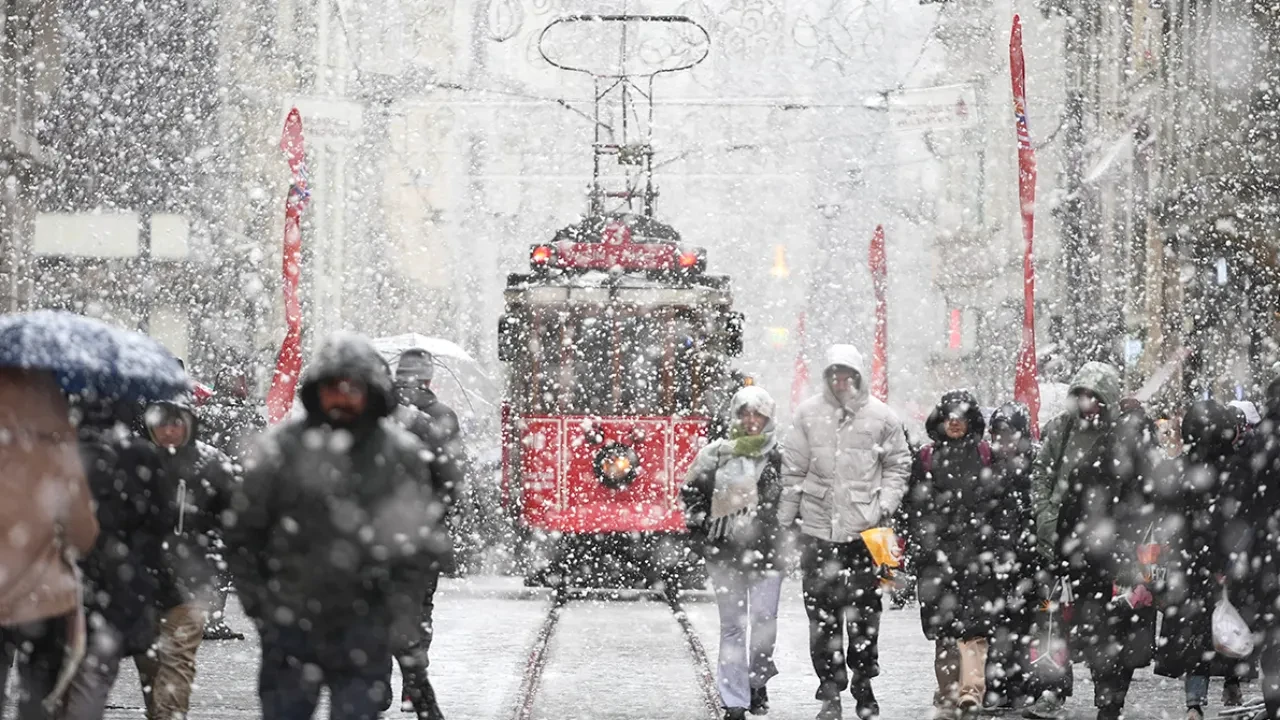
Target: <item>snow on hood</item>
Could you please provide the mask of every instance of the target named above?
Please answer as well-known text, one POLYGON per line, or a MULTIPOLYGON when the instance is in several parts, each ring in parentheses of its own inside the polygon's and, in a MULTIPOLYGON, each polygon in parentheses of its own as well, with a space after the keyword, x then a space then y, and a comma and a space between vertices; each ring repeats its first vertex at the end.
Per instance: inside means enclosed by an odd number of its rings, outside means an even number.
POLYGON ((870 396, 870 381, 867 375, 863 356, 854 346, 846 344, 834 344, 828 348, 823 373, 823 392, 828 401, 838 406, 842 405, 836 397, 826 379, 827 374, 834 368, 838 366, 849 367, 856 371, 860 377, 857 394, 850 405, 851 409, 860 407, 866 403, 870 396))
POLYGON ((341 331, 329 336, 317 352, 303 375, 300 397, 308 415, 315 416, 320 413, 317 386, 323 380, 342 377, 363 382, 368 387, 369 403, 366 415, 374 419, 388 416, 396 405, 389 366, 368 339, 359 334, 341 331))
POLYGON ((776 403, 769 393, 761 387, 752 385, 743 387, 736 392, 731 399, 729 406, 730 413, 733 418, 737 418, 744 409, 750 409, 771 419, 775 419, 776 409, 776 403))
POLYGON ((1262 418, 1256 405, 1252 401, 1238 400, 1229 402, 1227 406, 1238 408, 1244 413, 1247 423, 1251 426, 1256 426, 1261 424, 1262 418))
POLYGON ((1070 393, 1074 395, 1079 391, 1086 390, 1092 393, 1113 413, 1113 417, 1118 417, 1122 390, 1122 382, 1118 371, 1114 366, 1102 362, 1092 361, 1084 364, 1077 372, 1073 378, 1070 388, 1070 393))

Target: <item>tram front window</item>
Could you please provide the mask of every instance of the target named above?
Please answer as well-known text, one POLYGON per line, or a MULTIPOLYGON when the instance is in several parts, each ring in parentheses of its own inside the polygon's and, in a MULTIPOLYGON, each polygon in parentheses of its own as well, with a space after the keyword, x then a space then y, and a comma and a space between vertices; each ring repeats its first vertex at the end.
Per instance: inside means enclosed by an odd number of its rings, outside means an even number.
POLYGON ((535 356, 530 381, 532 409, 536 412, 595 415, 667 415, 703 412, 700 373, 705 371, 700 360, 699 326, 692 312, 668 309, 646 312, 603 309, 596 313, 545 312, 537 319, 531 350, 535 356))

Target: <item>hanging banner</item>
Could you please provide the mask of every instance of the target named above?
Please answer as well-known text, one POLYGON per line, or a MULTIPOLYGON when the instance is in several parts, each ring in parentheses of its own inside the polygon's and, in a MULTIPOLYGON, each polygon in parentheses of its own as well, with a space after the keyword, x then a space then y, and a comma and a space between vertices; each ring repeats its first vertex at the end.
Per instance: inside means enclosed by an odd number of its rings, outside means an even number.
POLYGON ((876 302, 875 315, 875 338, 872 364, 871 395, 883 402, 888 402, 889 387, 887 373, 887 261, 885 249, 885 233, 882 225, 878 225, 873 236, 869 253, 869 262, 876 302))
POLYGON ((302 258, 301 217, 310 199, 308 185, 301 117, 296 107, 287 116, 281 140, 280 147, 286 156, 291 173, 291 183, 286 200, 282 271, 286 332, 279 354, 267 398, 268 420, 272 425, 286 418, 292 406, 302 366, 302 315, 299 294, 300 266, 302 258))
POLYGON ((793 411, 802 402, 806 399, 809 383, 809 372, 807 359, 805 354, 806 338, 806 318, 805 313, 801 312, 798 319, 797 340, 797 353, 794 366, 794 373, 791 391, 791 407, 793 411))
POLYGON ((1034 150, 1031 141, 1027 116, 1025 65, 1020 16, 1014 15, 1010 43, 1010 60, 1019 171, 1018 175, 1020 208, 1025 247, 1024 252, 1024 310, 1021 346, 1016 367, 1014 398, 1029 408, 1033 436, 1039 438, 1039 413, 1040 405, 1035 330, 1035 276, 1033 248, 1036 170, 1034 150))

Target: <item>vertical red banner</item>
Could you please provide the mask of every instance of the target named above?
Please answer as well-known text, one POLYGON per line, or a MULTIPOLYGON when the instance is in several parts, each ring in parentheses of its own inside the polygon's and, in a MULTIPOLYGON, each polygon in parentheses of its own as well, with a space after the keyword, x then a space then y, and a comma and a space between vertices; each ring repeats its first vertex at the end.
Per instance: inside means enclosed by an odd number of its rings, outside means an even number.
POLYGON ((806 342, 806 313, 801 312, 798 319, 797 340, 797 353, 794 366, 793 382, 791 389, 791 406, 793 411, 805 398, 808 391, 809 377, 808 362, 805 354, 806 342))
POLYGON ((295 107, 287 116, 279 147, 286 156, 291 173, 291 184, 286 200, 282 271, 286 330, 267 397, 268 420, 273 424, 280 422, 291 409, 302 368, 302 314, 299 293, 300 270, 302 257, 301 217, 310 199, 308 186, 301 116, 295 107))
POLYGON ((1021 346, 1017 362, 1014 391, 1014 399, 1025 404, 1029 407, 1033 435, 1039 437, 1038 417, 1040 406, 1035 330, 1035 275, 1033 250, 1036 172, 1035 155, 1030 136, 1027 115, 1025 64, 1020 16, 1014 15, 1010 43, 1010 60, 1019 170, 1018 176, 1020 208, 1025 247, 1024 254, 1024 311, 1021 346))
POLYGON ((885 249, 885 233, 882 225, 877 225, 869 250, 869 263, 876 303, 875 312, 875 333, 872 363, 871 394, 883 402, 888 402, 889 388, 887 370, 887 261, 885 249))

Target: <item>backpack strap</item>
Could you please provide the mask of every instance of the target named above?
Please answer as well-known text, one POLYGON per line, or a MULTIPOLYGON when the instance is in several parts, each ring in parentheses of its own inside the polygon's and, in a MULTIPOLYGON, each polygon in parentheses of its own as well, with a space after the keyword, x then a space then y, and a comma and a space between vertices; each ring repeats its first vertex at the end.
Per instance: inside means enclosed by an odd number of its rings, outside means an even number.
POLYGON ((990 445, 986 440, 982 440, 979 444, 978 449, 982 464, 985 467, 990 467, 992 463, 992 450, 990 445))

